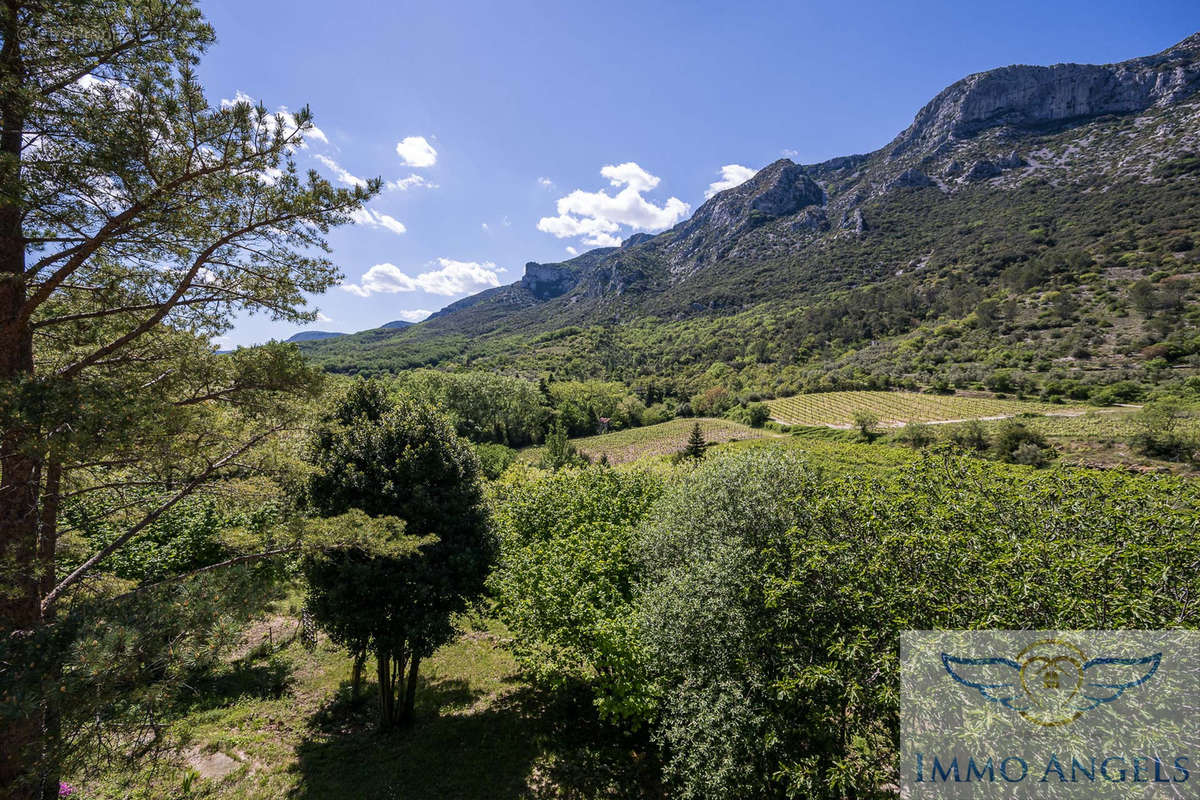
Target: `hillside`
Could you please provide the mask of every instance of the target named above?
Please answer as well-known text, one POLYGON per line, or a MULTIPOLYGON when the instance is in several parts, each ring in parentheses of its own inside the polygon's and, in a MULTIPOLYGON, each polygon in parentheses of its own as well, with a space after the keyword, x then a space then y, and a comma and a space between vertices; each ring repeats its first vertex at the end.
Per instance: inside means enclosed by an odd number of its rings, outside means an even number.
POLYGON ((746 183, 713 196, 689 219, 658 235, 636 234, 618 248, 600 248, 558 264, 528 263, 522 280, 460 300, 420 324, 400 330, 376 330, 302 345, 308 356, 333 371, 388 372, 419 365, 462 365, 535 374, 640 380, 669 374, 691 389, 733 372, 741 386, 772 394, 802 389, 935 382, 978 385, 1005 368, 1019 372, 1018 381, 1153 379, 1169 367, 1194 368, 1200 346, 1196 302, 1200 257, 1200 42, 1199 33, 1159 54, 1111 65, 1012 66, 970 76, 940 92, 891 143, 874 152, 803 166, 781 158, 746 183))

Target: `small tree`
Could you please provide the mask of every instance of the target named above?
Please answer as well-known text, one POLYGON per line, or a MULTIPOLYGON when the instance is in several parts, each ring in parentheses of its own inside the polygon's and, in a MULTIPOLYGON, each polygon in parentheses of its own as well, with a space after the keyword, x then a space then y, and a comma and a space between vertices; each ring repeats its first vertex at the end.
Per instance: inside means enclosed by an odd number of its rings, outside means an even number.
POLYGON ((555 421, 547 435, 545 446, 540 465, 543 469, 556 470, 566 467, 584 465, 587 461, 568 440, 566 428, 560 419, 555 421))
POLYGON ((1172 398, 1164 398, 1147 403, 1132 419, 1137 429, 1131 441, 1137 450, 1146 455, 1171 460, 1195 460, 1200 443, 1196 435, 1185 426, 1188 415, 1182 403, 1172 398))
POLYGON ((933 443, 936 438, 930 426, 920 422, 910 421, 900 431, 897 438, 909 446, 918 449, 926 447, 933 443))
POLYGON ((357 382, 321 421, 310 444, 308 459, 316 468, 304 492, 310 509, 322 516, 334 516, 357 508, 372 517, 393 516, 404 520, 408 535, 431 538, 416 556, 377 555, 357 547, 327 552, 305 559, 304 570, 309 582, 308 606, 320 626, 358 658, 371 651, 376 658, 382 728, 412 720, 420 661, 453 637, 452 615, 463 611, 480 595, 497 550, 488 522, 478 460, 470 444, 456 435, 450 422, 428 406, 408 399, 393 401, 376 381, 357 382))
POLYGON ((947 432, 947 439, 961 449, 976 452, 984 452, 989 448, 990 443, 986 429, 979 420, 973 419, 957 425, 951 426, 947 432))
POLYGON ((1007 462, 1037 467, 1042 466, 1054 455, 1055 451, 1040 432, 1033 430, 1016 420, 1008 420, 1002 426, 995 438, 993 449, 999 459, 1007 462))
POLYGON ((748 422, 751 427, 758 428, 762 427, 770 418, 770 411, 767 404, 760 402, 755 402, 747 405, 747 414, 748 422))
POLYGON ((695 422, 693 426, 686 446, 681 453, 682 458, 688 458, 698 461, 702 460, 705 456, 709 444, 705 439, 699 422, 695 422))
POLYGON ((877 415, 865 410, 859 410, 854 413, 853 417, 855 426, 858 430, 861 438, 867 442, 872 442, 878 436, 878 432, 877 428, 880 420, 877 415))

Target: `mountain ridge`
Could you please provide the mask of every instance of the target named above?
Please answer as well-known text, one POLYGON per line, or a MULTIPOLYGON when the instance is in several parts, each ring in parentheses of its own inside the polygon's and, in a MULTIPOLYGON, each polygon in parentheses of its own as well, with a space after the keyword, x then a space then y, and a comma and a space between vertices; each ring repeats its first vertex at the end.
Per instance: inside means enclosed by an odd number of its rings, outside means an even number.
MULTIPOLYGON (((690 218, 659 234, 634 234, 619 247, 594 249, 562 263, 527 263, 521 280, 459 300, 419 324, 389 337, 371 335, 366 359, 377 369, 449 363, 533 371, 538 350, 557 361, 572 361, 544 341, 567 342, 555 331, 628 325, 650 320, 683 327, 761 310, 766 317, 807 329, 811 318, 844 293, 936 296, 938 283, 954 282, 971 297, 1001 294, 1000 270, 1050 256, 1074 263, 1108 259, 1117 227, 1145 217, 1143 228, 1174 226, 1178 237, 1200 229, 1192 200, 1199 170, 1189 161, 1200 147, 1200 33, 1160 53, 1110 65, 1011 66, 978 73, 951 84, 917 112, 912 124, 879 150, 806 165, 779 158, 742 184, 709 197, 690 218)), ((330 369, 353 369, 353 337, 304 347, 330 369)), ((816 329, 816 342, 804 348, 831 364, 858 340, 816 329)), ((904 335, 933 320, 913 309, 900 321, 870 328, 867 342, 904 335)), ((625 353, 622 367, 597 367, 598 374, 637 375, 636 362, 660 358, 661 344, 637 355, 625 353)), ((584 353, 595 351, 595 342, 577 342, 584 353)), ((948 314, 933 303, 926 314, 948 314)), ((781 348, 787 337, 768 333, 781 348)))

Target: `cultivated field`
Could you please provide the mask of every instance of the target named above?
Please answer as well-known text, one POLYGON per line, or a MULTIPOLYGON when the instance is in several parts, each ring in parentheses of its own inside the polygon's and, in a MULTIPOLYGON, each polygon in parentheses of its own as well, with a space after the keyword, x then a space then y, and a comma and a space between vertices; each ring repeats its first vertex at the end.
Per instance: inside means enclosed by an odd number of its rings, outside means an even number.
MULTIPOLYGON (((681 418, 654 425, 629 429, 571 440, 578 450, 597 461, 604 454, 612 464, 633 462, 648 456, 669 455, 684 449, 694 424, 699 421, 706 442, 717 443, 760 438, 779 435, 728 420, 704 418, 699 419, 681 418)), ((523 450, 523 461, 536 461, 542 452, 539 447, 523 450)))
POLYGON ((1082 414, 1086 409, 1045 403, 989 398, 931 395, 906 392, 868 391, 845 391, 805 394, 768 401, 773 419, 786 424, 817 425, 846 428, 853 426, 855 412, 864 411, 877 415, 882 426, 898 426, 908 422, 928 422, 1009 417, 1024 413, 1047 414, 1082 414))

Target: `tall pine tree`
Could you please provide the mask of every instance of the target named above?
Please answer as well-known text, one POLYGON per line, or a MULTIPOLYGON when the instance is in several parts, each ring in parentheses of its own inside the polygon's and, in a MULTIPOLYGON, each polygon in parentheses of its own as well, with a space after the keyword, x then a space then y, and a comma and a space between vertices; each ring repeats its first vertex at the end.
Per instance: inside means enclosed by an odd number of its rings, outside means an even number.
POLYGON ((0 688, 23 687, 0 693, 0 797, 33 798, 56 790, 53 674, 23 676, 18 655, 53 625, 58 609, 88 575, 174 504, 235 468, 252 469, 257 447, 292 422, 292 393, 314 390, 317 378, 290 348, 275 347, 218 358, 207 342, 229 328, 234 315, 247 309, 298 322, 314 318, 304 307, 304 292, 320 292, 341 277, 323 252, 328 228, 345 222, 380 188, 378 179, 353 190, 336 189, 313 172, 299 173, 291 157, 312 127, 308 110, 274 114, 244 101, 210 106, 192 70, 214 35, 191 0, 4 0, 0 7, 0 573, 0 688), (65 575, 58 567, 59 514, 64 501, 104 485, 134 485, 153 496, 117 538, 65 575))

